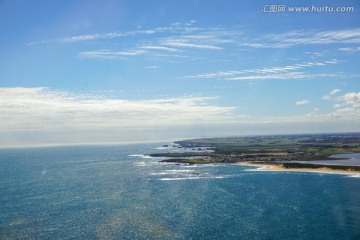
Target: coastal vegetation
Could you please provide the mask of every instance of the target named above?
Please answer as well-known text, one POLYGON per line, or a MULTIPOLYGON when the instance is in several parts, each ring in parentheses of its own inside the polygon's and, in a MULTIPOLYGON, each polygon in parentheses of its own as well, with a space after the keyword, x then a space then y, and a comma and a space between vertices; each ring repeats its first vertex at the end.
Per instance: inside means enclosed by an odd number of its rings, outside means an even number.
POLYGON ((338 133, 334 134, 318 134, 296 135, 249 136, 245 137, 204 138, 178 141, 174 144, 185 149, 214 149, 211 152, 198 150, 186 152, 151 154, 149 156, 158 157, 168 157, 162 162, 172 162, 192 164, 213 163, 228 163, 249 162, 281 164, 286 168, 293 168, 297 167, 316 168, 314 164, 295 163, 294 161, 329 160, 339 160, 340 158, 330 157, 333 155, 339 154, 360 153, 360 133, 338 133))

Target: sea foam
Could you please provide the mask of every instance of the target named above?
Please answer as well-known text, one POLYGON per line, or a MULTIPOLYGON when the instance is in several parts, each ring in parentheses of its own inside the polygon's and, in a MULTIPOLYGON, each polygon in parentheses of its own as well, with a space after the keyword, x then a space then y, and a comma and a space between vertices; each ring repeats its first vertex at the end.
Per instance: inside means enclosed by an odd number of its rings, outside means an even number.
POLYGON ((127 156, 132 157, 143 158, 148 159, 154 158, 156 157, 147 156, 149 155, 139 154, 132 154, 127 156))

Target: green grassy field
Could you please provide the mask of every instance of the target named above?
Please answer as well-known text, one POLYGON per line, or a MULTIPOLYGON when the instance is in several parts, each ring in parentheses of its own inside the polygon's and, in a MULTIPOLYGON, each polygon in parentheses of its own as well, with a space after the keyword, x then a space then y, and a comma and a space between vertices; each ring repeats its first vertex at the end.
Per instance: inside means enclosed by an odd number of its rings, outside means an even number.
MULTIPOLYGON (((339 133, 337 134, 319 134, 297 135, 256 136, 244 137, 205 138, 179 141, 175 142, 175 143, 187 148, 206 147, 215 147, 215 151, 214 156, 219 155, 262 154, 287 153, 287 156, 282 156, 282 160, 317 160, 326 159, 330 156, 336 154, 355 153, 360 152, 360 133, 339 133)), ((261 160, 266 160, 270 157, 261 157, 261 160)))

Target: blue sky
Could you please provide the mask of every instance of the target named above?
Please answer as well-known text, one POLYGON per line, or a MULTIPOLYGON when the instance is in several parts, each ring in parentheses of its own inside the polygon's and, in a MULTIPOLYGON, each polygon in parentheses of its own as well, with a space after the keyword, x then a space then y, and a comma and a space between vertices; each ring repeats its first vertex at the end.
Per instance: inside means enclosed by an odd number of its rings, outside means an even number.
POLYGON ((0 1, 0 123, 0 146, 15 146, 55 144, 110 143, 149 141, 165 141, 185 138, 237 135, 275 134, 360 131, 360 5, 358 1, 341 0, 321 1, 206 1, 202 0, 184 1, 121 1, 117 0, 101 1, 36 1, 0 1), (333 13, 321 9, 311 12, 291 12, 290 7, 333 7, 333 13), (271 6, 276 6, 275 12, 269 12, 271 6), (284 11, 277 10, 280 5, 285 6, 284 11))

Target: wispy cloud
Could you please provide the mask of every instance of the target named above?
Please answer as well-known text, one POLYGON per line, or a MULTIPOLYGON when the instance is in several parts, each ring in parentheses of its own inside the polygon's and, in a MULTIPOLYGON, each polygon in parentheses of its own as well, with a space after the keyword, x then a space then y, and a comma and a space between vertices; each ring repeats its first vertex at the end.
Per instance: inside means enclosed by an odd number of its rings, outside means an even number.
POLYGON ((144 54, 148 52, 144 50, 131 50, 127 51, 97 51, 81 52, 77 55, 81 58, 96 58, 115 59, 121 57, 136 56, 144 54))
POLYGON ((299 106, 300 105, 305 105, 310 103, 310 101, 308 100, 304 100, 306 99, 302 100, 296 101, 295 105, 299 106))
POLYGON ((57 40, 58 42, 69 43, 79 42, 84 41, 88 41, 100 39, 108 39, 112 38, 121 37, 127 36, 127 34, 118 33, 114 32, 110 32, 112 33, 101 34, 97 34, 81 35, 69 37, 67 37, 60 39, 57 40))
POLYGON ((319 108, 313 108, 315 109, 311 112, 305 115, 308 117, 312 117, 317 115, 320 110, 319 108))
POLYGON ((242 81, 263 80, 282 80, 303 79, 323 78, 328 77, 336 77, 340 75, 334 74, 311 74, 303 72, 287 72, 289 73, 277 74, 270 74, 254 75, 235 77, 231 78, 227 78, 224 80, 242 81))
POLYGON ((332 96, 340 92, 342 90, 338 89, 333 89, 333 90, 328 93, 328 94, 323 96, 322 98, 323 100, 327 100, 331 99, 332 96))
POLYGON ((251 42, 245 42, 238 45, 242 46, 256 48, 287 48, 292 46, 301 45, 309 45, 332 44, 336 43, 347 44, 351 43, 354 44, 360 44, 360 28, 355 28, 353 29, 344 30, 318 31, 306 31, 302 30, 298 31, 291 31, 283 33, 275 34, 269 34, 261 36, 255 39, 251 42))
POLYGON ((166 27, 143 30, 132 31, 123 33, 114 32, 102 34, 96 34, 73 36, 54 40, 55 42, 64 43, 72 43, 86 41, 94 41, 100 39, 109 39, 121 37, 142 36, 143 37, 133 42, 133 46, 129 46, 125 49, 120 47, 116 50, 113 46, 105 50, 98 50, 84 51, 77 54, 81 58, 92 58, 115 59, 124 59, 124 55, 128 57, 142 55, 162 57, 184 57, 183 53, 195 53, 191 50, 197 50, 196 55, 201 54, 201 51, 222 50, 224 49, 224 44, 228 44, 234 42, 233 37, 239 34, 235 31, 229 31, 224 29, 214 28, 196 28, 192 26, 195 22, 191 22, 187 23, 176 23, 166 27), (160 33, 160 35, 155 35, 160 33))
POLYGON ((163 27, 159 27, 157 28, 144 30, 140 30, 123 32, 118 32, 100 33, 90 34, 78 35, 61 38, 48 40, 36 41, 28 43, 29 46, 40 45, 38 44, 57 43, 74 43, 88 41, 93 41, 101 39, 108 39, 124 37, 130 37, 140 35, 148 35, 165 32, 172 30, 168 27, 161 28, 163 27))
POLYGON ((88 41, 93 41, 101 39, 108 39, 124 37, 129 37, 145 35, 151 35, 161 33, 187 32, 196 31, 198 28, 191 28, 192 24, 196 22, 191 22, 174 24, 166 27, 159 27, 147 29, 140 29, 131 31, 119 32, 98 33, 78 35, 71 36, 60 38, 43 40, 30 42, 26 45, 32 46, 41 44, 56 43, 74 43, 88 41))
POLYGON ((87 41, 92 41, 100 39, 109 39, 119 37, 124 37, 128 35, 129 34, 124 33, 110 32, 111 33, 97 34, 99 33, 93 34, 78 35, 56 39, 37 41, 31 42, 26 45, 30 46, 52 43, 73 43, 87 41))
POLYGON ((339 48, 339 50, 343 52, 352 54, 355 53, 360 53, 360 47, 342 47, 344 48, 339 48))
POLYGON ((336 74, 328 74, 330 73, 316 74, 307 73, 298 70, 319 66, 318 67, 339 63, 339 61, 335 59, 321 62, 307 62, 291 65, 280 67, 276 67, 256 69, 251 69, 236 71, 222 71, 211 73, 200 74, 196 75, 186 76, 184 78, 205 78, 212 79, 210 78, 229 80, 245 81, 254 80, 280 79, 305 79, 317 77, 333 77, 338 75, 336 74))
POLYGON ((127 45, 125 48, 118 44, 114 45, 109 45, 109 41, 104 41, 100 42, 102 49, 108 50, 92 50, 79 52, 77 55, 81 58, 123 59, 123 56, 135 56, 142 55, 162 57, 185 57, 178 53, 190 55, 195 59, 199 59, 202 53, 208 51, 216 50, 220 51, 225 49, 226 44, 235 44, 238 36, 243 34, 236 30, 231 30, 223 28, 199 27, 194 27, 195 21, 191 21, 183 23, 179 22, 163 27, 159 27, 148 29, 138 29, 133 31, 121 32, 113 32, 78 35, 49 40, 43 40, 27 44, 31 46, 46 44, 69 44, 87 42, 108 39, 113 41, 117 38, 132 39, 132 45, 127 45))
POLYGON ((192 43, 188 41, 184 40, 167 40, 162 42, 163 46, 164 45, 181 48, 194 48, 203 49, 216 50, 220 50, 224 48, 218 46, 206 44, 200 44, 192 43))
MULTIPOLYGON (((96 59, 123 60, 141 56, 163 60, 171 58, 186 58, 198 61, 214 61, 218 59, 225 59, 232 62, 239 56, 235 49, 239 46, 250 48, 286 48, 299 45, 318 44, 346 44, 350 46, 360 43, 360 28, 326 31, 307 31, 303 30, 291 31, 275 34, 264 34, 257 36, 253 36, 248 32, 239 28, 203 27, 195 27, 195 20, 184 23, 179 22, 163 27, 159 27, 123 32, 114 32, 79 35, 50 40, 39 41, 38 44, 53 42, 65 44, 87 41, 94 41, 102 39, 129 38, 135 37, 126 45, 116 44, 109 45, 107 41, 96 49, 85 50, 77 53, 78 58, 87 59, 96 59), (208 58, 213 52, 217 57, 208 58), (235 52, 228 52, 229 48, 235 52)), ((329 68, 325 72, 313 71, 309 68, 320 68, 328 65, 341 63, 336 59, 331 59, 327 61, 315 61, 301 62, 297 64, 265 68, 218 71, 187 76, 182 78, 204 78, 237 81, 303 79, 326 78, 343 77, 342 73, 336 72, 329 72, 329 68)), ((314 52, 305 51, 305 54, 318 58, 329 54, 329 50, 321 50, 314 52)), ((358 47, 339 48, 337 45, 335 49, 345 52, 353 52, 358 51, 358 47)))
POLYGON ((144 69, 158 69, 162 67, 153 65, 151 65, 153 66, 145 66, 144 69))
POLYGON ((238 38, 242 33, 242 32, 225 29, 217 28, 210 28, 206 29, 202 29, 194 32, 190 34, 181 34, 177 36, 170 36, 159 40, 159 44, 162 45, 175 47, 182 48, 193 48, 215 50, 223 50, 226 44, 235 44, 238 38))
POLYGON ((141 49, 150 50, 158 50, 172 52, 176 52, 181 51, 181 50, 174 48, 167 47, 163 46, 151 45, 144 45, 146 46, 142 46, 138 47, 141 49))
MULTIPOLYGON (((360 44, 360 28, 349 29, 345 30, 319 31, 314 30, 310 31, 301 30, 284 32, 277 34, 265 34, 258 36, 254 36, 242 28, 200 27, 195 27, 196 20, 188 22, 177 22, 167 26, 121 32, 116 31, 104 33, 98 33, 69 36, 61 38, 36 41, 27 44, 32 46, 52 43, 67 44, 86 42, 108 39, 125 38, 133 38, 133 45, 115 48, 106 44, 110 41, 103 41, 102 49, 111 49, 106 52, 94 50, 84 51, 77 54, 82 58, 97 58, 118 59, 120 55, 135 56, 139 55, 140 51, 147 51, 147 55, 155 55, 165 57, 176 56, 176 52, 186 52, 194 57, 201 57, 201 53, 214 50, 226 53, 227 58, 229 55, 226 49, 235 49, 239 46, 247 48, 287 48, 299 45, 340 44, 360 44)), ((358 47, 336 47, 340 51, 350 53, 359 52, 358 47)), ((315 57, 323 56, 326 51, 318 51, 310 54, 315 57)))

